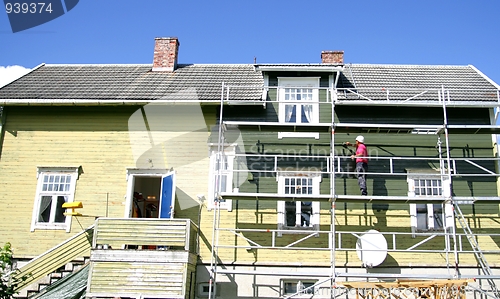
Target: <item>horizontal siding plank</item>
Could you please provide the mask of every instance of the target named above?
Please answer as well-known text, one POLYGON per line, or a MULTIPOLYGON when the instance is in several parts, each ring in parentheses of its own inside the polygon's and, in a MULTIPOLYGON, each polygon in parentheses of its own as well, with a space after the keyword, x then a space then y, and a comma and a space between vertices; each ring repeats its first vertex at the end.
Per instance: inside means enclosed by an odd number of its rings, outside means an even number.
POLYGON ((184 220, 149 219, 106 219, 104 218, 97 221, 96 230, 94 241, 94 245, 102 245, 106 244, 116 249, 121 248, 126 245, 140 245, 186 247, 187 241, 187 222, 184 220))
POLYGON ((150 294, 163 294, 166 298, 170 295, 182 295, 184 291, 185 280, 187 268, 186 264, 180 263, 167 264, 159 263, 141 263, 119 262, 92 262, 92 268, 89 293, 102 293, 113 294, 130 293, 141 294, 146 297, 150 294))

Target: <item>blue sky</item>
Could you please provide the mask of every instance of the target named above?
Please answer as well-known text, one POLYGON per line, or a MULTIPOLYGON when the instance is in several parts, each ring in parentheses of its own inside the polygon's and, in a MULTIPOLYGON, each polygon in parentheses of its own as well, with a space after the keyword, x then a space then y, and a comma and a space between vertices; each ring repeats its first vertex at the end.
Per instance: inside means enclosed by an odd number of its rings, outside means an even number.
POLYGON ((32 68, 42 63, 102 63, 119 64, 152 63, 154 38, 176 36, 180 39, 179 63, 252 63, 255 56, 258 63, 319 63, 321 50, 345 50, 345 63, 404 64, 425 64, 474 65, 494 81, 500 84, 500 1, 492 0, 470 1, 465 0, 443 1, 435 0, 403 1, 399 0, 301 1, 240 1, 234 0, 230 1, 108 0, 81 0, 75 8, 57 19, 36 27, 17 33, 12 33, 6 12, 0 10, 0 69, 15 65, 32 68))

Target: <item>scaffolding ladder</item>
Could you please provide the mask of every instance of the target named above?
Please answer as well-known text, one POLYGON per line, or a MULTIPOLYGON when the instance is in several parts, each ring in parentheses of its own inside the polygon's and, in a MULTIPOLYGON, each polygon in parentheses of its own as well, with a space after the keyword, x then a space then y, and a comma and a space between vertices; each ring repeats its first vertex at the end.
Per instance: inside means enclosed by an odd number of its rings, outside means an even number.
MULTIPOLYGON (((483 253, 480 248, 478 243, 472 231, 468 225, 466 220, 460 208, 458 203, 454 200, 454 213, 457 219, 465 233, 470 244, 472 248, 477 261, 481 268, 484 275, 487 276, 492 276, 493 274, 489 265, 483 253)), ((493 279, 489 278, 485 278, 489 285, 496 298, 500 298, 500 294, 493 279)))

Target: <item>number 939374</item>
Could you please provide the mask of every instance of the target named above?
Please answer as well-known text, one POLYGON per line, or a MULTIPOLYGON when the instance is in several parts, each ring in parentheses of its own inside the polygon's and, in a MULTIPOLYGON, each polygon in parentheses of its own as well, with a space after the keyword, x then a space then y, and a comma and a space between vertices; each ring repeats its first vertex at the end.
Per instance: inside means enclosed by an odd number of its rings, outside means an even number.
POLYGON ((52 8, 51 3, 37 2, 11 2, 13 3, 7 2, 5 5, 5 7, 7 14, 33 14, 52 13, 52 8))

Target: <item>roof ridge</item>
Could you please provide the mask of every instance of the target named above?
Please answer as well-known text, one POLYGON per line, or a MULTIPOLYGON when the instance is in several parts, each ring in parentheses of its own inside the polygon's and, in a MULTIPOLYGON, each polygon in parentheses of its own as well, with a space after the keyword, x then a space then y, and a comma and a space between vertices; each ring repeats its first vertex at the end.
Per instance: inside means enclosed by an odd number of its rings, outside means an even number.
MULTIPOLYGON (((105 63, 45 63, 42 65, 49 66, 152 66, 152 64, 140 63, 111 63, 113 64, 105 63)), ((234 65, 241 66, 255 66, 251 63, 178 63, 178 66, 187 66, 191 65, 198 66, 230 66, 234 65)))
POLYGON ((349 63, 349 65, 358 66, 373 66, 382 67, 386 66, 407 67, 461 67, 466 68, 470 66, 468 65, 456 65, 436 64, 385 64, 381 63, 377 64, 361 63, 349 63))
POLYGON ((46 66, 151 66, 152 68, 152 64, 108 64, 102 63, 104 64, 92 63, 87 64, 79 63, 72 64, 70 63, 64 63, 60 64, 56 63, 52 64, 48 63, 43 64, 46 66))

